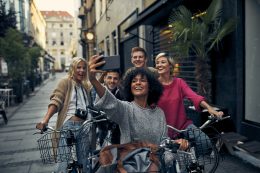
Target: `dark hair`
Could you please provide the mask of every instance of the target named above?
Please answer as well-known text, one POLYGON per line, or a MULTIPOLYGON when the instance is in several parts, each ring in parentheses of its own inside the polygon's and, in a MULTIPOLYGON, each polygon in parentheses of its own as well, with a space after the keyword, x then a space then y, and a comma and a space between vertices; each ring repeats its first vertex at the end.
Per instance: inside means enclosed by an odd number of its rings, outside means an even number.
POLYGON ((133 47, 131 51, 131 57, 132 57, 134 52, 139 52, 137 51, 143 52, 145 58, 147 58, 147 54, 145 50, 146 49, 144 49, 140 47, 133 47))
POLYGON ((115 70, 107 70, 105 73, 106 76, 108 74, 106 73, 113 72, 114 72, 119 74, 119 78, 121 78, 121 74, 120 70, 119 70, 113 69, 115 70))
POLYGON ((130 71, 125 78, 122 85, 122 88, 125 100, 130 102, 134 100, 134 97, 131 91, 131 85, 133 78, 140 74, 142 76, 146 76, 148 83, 148 97, 147 102, 149 106, 153 104, 157 104, 158 100, 159 101, 161 94, 162 96, 163 89, 162 85, 155 76, 152 72, 145 68, 135 68, 135 69, 130 71))

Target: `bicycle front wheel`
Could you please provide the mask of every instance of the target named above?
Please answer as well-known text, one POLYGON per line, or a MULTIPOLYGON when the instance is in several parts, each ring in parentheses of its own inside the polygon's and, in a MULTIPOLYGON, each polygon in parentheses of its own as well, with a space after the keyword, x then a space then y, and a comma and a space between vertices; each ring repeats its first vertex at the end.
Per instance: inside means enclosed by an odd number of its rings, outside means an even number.
POLYGON ((219 159, 220 159, 218 150, 216 146, 216 142, 220 139, 216 136, 212 137, 207 135, 201 131, 197 129, 192 129, 188 132, 187 139, 189 140, 190 148, 186 151, 177 150, 177 159, 178 167, 179 171, 176 172, 180 173, 187 173, 191 172, 204 173, 213 173, 215 172, 217 168, 219 163, 219 159))
POLYGON ((217 168, 219 163, 219 158, 220 160, 218 149, 217 149, 215 144, 213 143, 212 142, 211 151, 211 152, 207 154, 203 155, 203 159, 202 159, 204 163, 204 172, 207 173, 213 173, 215 172, 217 168))

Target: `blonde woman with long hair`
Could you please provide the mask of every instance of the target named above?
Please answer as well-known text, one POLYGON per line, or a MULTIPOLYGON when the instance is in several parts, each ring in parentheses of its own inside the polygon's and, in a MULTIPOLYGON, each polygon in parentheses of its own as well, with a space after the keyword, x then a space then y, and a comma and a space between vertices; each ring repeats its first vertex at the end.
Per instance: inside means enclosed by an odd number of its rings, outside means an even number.
MULTIPOLYGON (((65 77, 60 80, 57 86, 54 90, 50 97, 50 101, 47 112, 43 118, 41 122, 37 123, 36 128, 42 130, 48 123, 54 114, 58 112, 56 124, 56 130, 67 129, 75 129, 79 128, 86 119, 90 118, 87 108, 91 101, 89 95, 89 90, 90 88, 88 84, 87 73, 87 64, 85 59, 77 57, 72 59, 72 61, 68 73, 65 77), (77 110, 84 110, 79 114, 77 110)), ((81 154, 77 154, 78 156, 78 162, 83 165, 83 172, 88 172, 86 167, 87 163, 87 158, 80 158, 81 154)), ((67 163, 63 162, 58 164, 58 172, 66 172, 67 163)), ((85 135, 83 134, 76 134, 76 140, 78 137, 78 135, 85 135)), ((82 141, 83 136, 80 136, 82 141)))

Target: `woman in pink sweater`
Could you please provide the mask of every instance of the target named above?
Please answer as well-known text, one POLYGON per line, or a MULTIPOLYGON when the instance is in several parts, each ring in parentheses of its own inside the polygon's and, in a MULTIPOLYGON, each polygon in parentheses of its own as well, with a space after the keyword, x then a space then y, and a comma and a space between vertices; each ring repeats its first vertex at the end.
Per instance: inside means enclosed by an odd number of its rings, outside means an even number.
MULTIPOLYGON (((158 78, 162 85, 164 89, 163 94, 160 98, 158 105, 165 113, 166 119, 167 124, 172 126, 178 129, 197 128, 193 124, 192 120, 187 117, 185 111, 183 100, 186 98, 193 102, 196 110, 199 111, 203 108, 207 109, 210 114, 217 116, 223 116, 223 111, 218 112, 211 107, 205 100, 205 98, 199 95, 192 90, 183 79, 179 78, 173 76, 173 71, 174 63, 173 59, 168 56, 164 52, 157 55, 155 60, 156 64, 156 69, 158 70, 159 78, 158 78)), ((169 136, 173 138, 175 137, 175 133, 169 130, 169 136)))

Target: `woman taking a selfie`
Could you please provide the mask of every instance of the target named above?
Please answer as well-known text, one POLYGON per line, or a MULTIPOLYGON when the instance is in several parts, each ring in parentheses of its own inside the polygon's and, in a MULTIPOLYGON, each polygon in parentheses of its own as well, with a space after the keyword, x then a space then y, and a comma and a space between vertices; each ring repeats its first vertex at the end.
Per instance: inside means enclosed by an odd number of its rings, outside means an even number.
POLYGON ((104 110, 111 120, 115 122, 119 125, 121 132, 121 144, 128 143, 136 140, 140 140, 145 141, 156 144, 160 144, 161 140, 166 136, 166 123, 163 111, 158 107, 156 105, 162 93, 162 86, 156 78, 148 71, 142 68, 134 70, 128 73, 123 82, 123 87, 126 101, 122 101, 114 97, 96 78, 96 73, 103 71, 97 70, 95 69, 101 66, 106 62, 102 61, 99 61, 101 57, 99 56, 94 56, 90 58, 88 65, 89 75, 89 79, 91 83, 95 88, 97 93, 100 98, 96 103, 94 107, 104 110))

